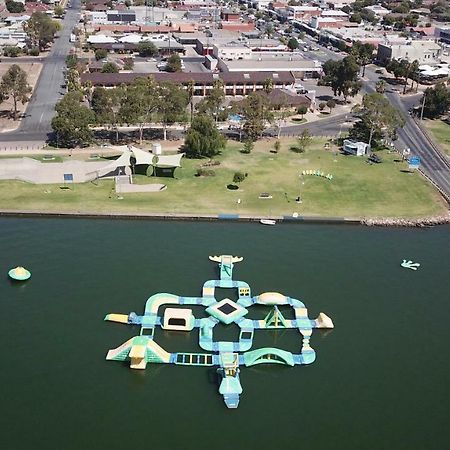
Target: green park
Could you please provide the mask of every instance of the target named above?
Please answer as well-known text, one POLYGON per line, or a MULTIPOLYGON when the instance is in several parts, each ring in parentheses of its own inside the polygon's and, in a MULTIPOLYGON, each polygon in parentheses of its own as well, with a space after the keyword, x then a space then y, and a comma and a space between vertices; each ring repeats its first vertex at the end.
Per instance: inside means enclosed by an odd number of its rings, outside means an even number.
MULTIPOLYGON (((68 185, 39 185, 18 181, 0 181, 0 209, 5 210, 16 210, 20 204, 20 210, 43 212, 126 214, 187 214, 216 215, 221 213, 262 216, 286 215, 360 217, 422 217, 444 213, 446 206, 437 191, 418 173, 409 171, 407 162, 402 162, 397 152, 377 151, 384 161, 379 164, 369 164, 366 158, 343 155, 334 144, 330 145, 325 139, 313 138, 306 149, 299 153, 294 139, 281 139, 277 152, 275 140, 263 140, 256 142, 250 153, 243 153, 244 144, 229 140, 223 151, 212 159, 182 159, 182 168, 177 168, 173 178, 141 175, 134 175, 134 184, 163 183, 168 187, 165 191, 151 193, 136 193, 119 195, 115 193, 113 179, 102 179, 87 183, 68 185), (303 171, 319 172, 332 175, 332 180, 316 175, 302 175, 303 171), (227 185, 236 185, 238 189, 229 189, 227 185), (269 198, 260 198, 262 194, 269 194, 269 198)), ((84 158, 82 154, 70 158, 84 158)))

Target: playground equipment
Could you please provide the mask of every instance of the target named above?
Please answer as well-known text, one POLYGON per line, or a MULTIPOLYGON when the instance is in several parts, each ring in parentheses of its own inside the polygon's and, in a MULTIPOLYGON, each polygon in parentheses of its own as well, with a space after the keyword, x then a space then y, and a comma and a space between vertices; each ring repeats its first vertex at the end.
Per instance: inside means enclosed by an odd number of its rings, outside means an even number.
POLYGON ((250 287, 246 282, 233 280, 233 266, 244 258, 229 255, 209 256, 210 260, 219 263, 220 279, 209 280, 204 283, 201 297, 185 297, 164 293, 153 294, 145 304, 144 314, 140 316, 133 312, 127 315, 121 314, 107 314, 104 320, 133 325, 140 326, 140 335, 133 337, 117 348, 108 351, 106 359, 120 361, 129 360, 131 369, 145 369, 148 363, 160 363, 195 366, 218 366, 217 373, 220 378, 219 392, 228 408, 237 408, 242 390, 240 379, 240 366, 248 367, 260 364, 280 364, 289 366, 311 364, 315 359, 315 351, 309 346, 313 328, 334 328, 333 321, 322 312, 315 320, 309 319, 307 310, 303 302, 276 292, 268 292, 252 297, 250 287), (298 329, 302 344, 300 353, 296 354, 276 348, 263 348, 252 350, 254 331, 270 329, 298 329), (199 345, 204 353, 167 352, 154 341, 154 331, 157 326, 167 330, 190 332, 195 328, 199 328, 199 345), (227 325, 233 323, 237 324, 240 329, 239 340, 234 342, 214 340, 214 326, 220 323, 227 325), (263 320, 254 320, 246 317, 250 308, 260 305, 270 307, 270 311, 263 320), (237 293, 237 301, 226 298, 219 301, 215 298, 215 288, 223 288, 233 290, 237 293), (208 317, 197 319, 190 308, 184 306, 194 305, 204 307, 208 317), (287 306, 293 309, 294 319, 284 318, 280 306, 287 306), (176 304, 176 308, 166 307, 163 315, 158 315, 159 307, 176 304))
POLYGON ((17 281, 23 281, 29 279, 31 276, 31 272, 24 268, 25 267, 18 266, 18 267, 11 269, 8 273, 9 277, 17 281))
POLYGON ((313 175, 325 178, 329 180, 331 180, 333 179, 333 175, 331 174, 325 174, 324 172, 317 170, 303 170, 301 174, 301 175, 305 176, 306 175, 313 175))

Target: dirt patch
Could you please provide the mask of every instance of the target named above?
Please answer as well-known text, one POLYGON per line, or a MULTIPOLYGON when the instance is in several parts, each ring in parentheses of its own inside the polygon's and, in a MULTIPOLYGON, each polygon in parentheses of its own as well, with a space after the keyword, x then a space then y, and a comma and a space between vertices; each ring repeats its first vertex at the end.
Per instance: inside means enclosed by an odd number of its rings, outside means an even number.
MULTIPOLYGON (((18 119, 14 121, 11 117, 11 112, 13 108, 13 100, 10 98, 0 104, 0 132, 12 131, 18 128, 22 116, 27 107, 28 103, 23 104, 19 102, 18 107, 18 119)), ((18 65, 27 73, 28 84, 34 89, 40 74, 42 67, 42 63, 23 63, 18 62, 4 63, 0 64, 0 79, 14 63, 18 65)))

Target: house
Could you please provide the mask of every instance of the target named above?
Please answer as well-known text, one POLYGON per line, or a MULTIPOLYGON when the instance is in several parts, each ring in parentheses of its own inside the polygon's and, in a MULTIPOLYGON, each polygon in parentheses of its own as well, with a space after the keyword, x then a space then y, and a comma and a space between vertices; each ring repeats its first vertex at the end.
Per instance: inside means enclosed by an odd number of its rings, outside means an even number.
POLYGON ((364 156, 369 154, 370 152, 370 147, 367 143, 354 141, 353 140, 345 139, 343 142, 343 151, 346 153, 358 156, 364 156))

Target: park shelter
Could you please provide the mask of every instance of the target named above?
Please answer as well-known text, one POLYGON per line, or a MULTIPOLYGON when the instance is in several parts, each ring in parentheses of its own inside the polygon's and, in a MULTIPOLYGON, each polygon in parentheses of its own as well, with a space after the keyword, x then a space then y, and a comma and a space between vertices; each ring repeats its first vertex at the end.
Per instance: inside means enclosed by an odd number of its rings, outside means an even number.
POLYGON ((156 155, 133 146, 111 146, 111 148, 123 153, 118 158, 112 161, 104 167, 98 170, 99 176, 107 176, 125 174, 129 176, 132 172, 131 168, 134 167, 134 174, 137 166, 153 166, 154 174, 160 176, 174 176, 174 172, 176 168, 181 167, 181 158, 185 155, 182 153, 171 155, 156 155))

